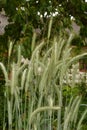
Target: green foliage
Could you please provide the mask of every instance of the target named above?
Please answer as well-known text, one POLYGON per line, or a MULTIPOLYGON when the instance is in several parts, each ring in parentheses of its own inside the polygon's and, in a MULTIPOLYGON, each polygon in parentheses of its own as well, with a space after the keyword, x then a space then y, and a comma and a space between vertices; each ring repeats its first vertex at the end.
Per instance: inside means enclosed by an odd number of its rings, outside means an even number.
POLYGON ((6 3, 6 0, 0 0, 0 12, 2 9, 2 7, 3 9, 6 3))
MULTIPOLYGON (((72 45, 77 46, 79 48, 81 48, 83 44, 83 42, 80 36, 78 36, 74 37, 74 39, 72 41, 72 45)), ((78 48, 78 50, 79 50, 79 49, 78 48)))

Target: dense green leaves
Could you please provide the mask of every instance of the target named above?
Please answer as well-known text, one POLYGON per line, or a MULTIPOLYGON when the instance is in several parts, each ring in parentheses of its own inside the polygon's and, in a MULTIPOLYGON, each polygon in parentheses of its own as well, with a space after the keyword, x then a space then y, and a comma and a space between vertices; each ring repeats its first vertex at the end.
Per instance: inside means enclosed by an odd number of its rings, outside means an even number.
POLYGON ((52 36, 58 34, 61 28, 62 32, 65 32, 65 29, 68 28, 70 29, 71 21, 71 16, 73 16, 75 20, 73 21, 80 25, 82 27, 81 32, 80 34, 82 39, 86 37, 86 33, 84 33, 83 28, 85 28, 87 25, 87 11, 86 13, 87 8, 87 4, 85 1, 79 0, 71 0, 69 1, 65 0, 61 1, 63 0, 56 1, 58 0, 12 0, 5 0, 0 2, 3 3, 4 6, 3 6, 6 12, 6 15, 9 16, 9 21, 10 23, 11 24, 6 27, 6 35, 12 39, 20 40, 21 37, 26 37, 28 34, 31 38, 32 36, 33 30, 39 28, 41 32, 40 35, 42 35, 38 38, 44 37, 46 36, 49 22, 49 18, 53 15, 53 17, 52 36), (30 32, 30 36, 29 34, 30 32))
MULTIPOLYGON (((34 30, 37 34, 37 39, 39 40, 42 38, 46 37, 46 36, 48 32, 48 28, 50 17, 53 16, 53 23, 51 33, 52 31, 51 37, 52 39, 53 35, 58 35, 60 31, 60 29, 62 33, 66 33, 66 28, 71 29, 72 22, 71 17, 75 18, 74 19, 74 22, 78 24, 80 27, 80 37, 79 35, 80 43, 79 41, 80 46, 84 45, 84 41, 86 46, 86 43, 87 45, 85 38, 86 40, 87 35, 86 31, 87 25, 87 11, 86 13, 87 7, 87 3, 83 0, 61 0, 3 0, 5 1, 0 0, 1 2, 0 8, 2 8, 3 7, 6 13, 6 14, 9 18, 9 25, 6 26, 5 30, 4 39, 6 39, 6 42, 2 42, 2 38, 0 38, 1 44, 3 43, 4 46, 8 46, 6 45, 9 39, 10 37, 10 39, 15 41, 15 43, 18 41, 23 41, 23 45, 25 46, 29 47, 30 50, 31 46, 31 43, 32 37, 34 30), (26 42, 26 45, 24 43, 27 41, 25 40, 26 38, 29 43, 27 44, 26 42), (28 46, 27 46, 28 44, 30 45, 28 46)), ((78 41, 76 40, 74 40, 74 45, 77 45, 78 47, 78 41)))

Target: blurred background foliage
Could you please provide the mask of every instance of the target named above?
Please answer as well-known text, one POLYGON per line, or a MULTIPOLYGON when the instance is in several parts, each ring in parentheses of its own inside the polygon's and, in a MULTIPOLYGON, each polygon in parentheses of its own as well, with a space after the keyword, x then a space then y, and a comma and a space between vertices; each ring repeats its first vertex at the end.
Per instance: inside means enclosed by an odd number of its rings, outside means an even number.
MULTIPOLYGON (((46 37, 47 36, 49 21, 51 16, 53 16, 53 21, 51 33, 51 38, 59 33, 61 29, 62 34, 63 33, 68 33, 66 34, 69 35, 69 32, 65 31, 68 29, 71 30, 72 28, 72 21, 74 21, 80 28, 80 32, 78 38, 74 39, 74 45, 76 45, 80 44, 80 46, 86 45, 87 44, 85 38, 86 40, 87 34, 87 12, 87 3, 83 0, 68 0, 70 1, 64 0, 47 0, 49 1, 43 0, 12 0, 14 1, 8 0, 0 0, 0 9, 1 11, 3 7, 4 8, 6 16, 8 17, 9 24, 5 27, 5 32, 3 36, 0 36, 0 45, 4 47, 4 51, 8 46, 8 42, 9 38, 14 41, 15 46, 17 42, 18 41, 22 40, 22 44, 25 46, 26 42, 29 49, 30 50, 31 48, 31 43, 33 32, 36 32, 37 36, 38 41, 39 40, 46 37), (74 18, 73 19, 73 20, 70 19, 74 18)), ((30 51, 29 54, 28 53, 27 49, 26 52, 28 56, 30 55, 30 51)))
POLYGON ((12 0, 14 1, 8 0, 0 0, 0 11, 3 7, 4 8, 6 15, 9 19, 8 18, 9 23, 5 28, 5 32, 2 39, 2 36, 0 36, 0 42, 4 48, 4 49, 7 48, 8 41, 9 37, 10 39, 15 41, 14 44, 16 44, 16 42, 21 40, 22 38, 24 42, 25 43, 21 43, 25 46, 26 41, 27 43, 26 37, 29 39, 27 45, 31 44, 31 43, 33 32, 36 32, 37 34, 37 39, 39 40, 47 36, 49 21, 51 16, 53 16, 53 20, 51 37, 55 36, 55 35, 59 34, 60 30, 61 30, 62 33, 66 33, 67 32, 66 29, 68 28, 69 30, 72 29, 72 22, 71 18, 73 18, 73 20, 80 28, 80 32, 78 38, 77 40, 77 37, 74 41, 74 44, 78 46, 78 42, 82 47, 84 45, 84 41, 86 46, 86 42, 84 39, 86 38, 87 34, 86 35, 87 25, 87 3, 83 0, 69 0, 71 1, 63 0, 47 0, 49 1, 43 0, 12 0), (81 42, 79 43, 79 38, 81 42), (3 40, 4 39, 6 40, 3 40))

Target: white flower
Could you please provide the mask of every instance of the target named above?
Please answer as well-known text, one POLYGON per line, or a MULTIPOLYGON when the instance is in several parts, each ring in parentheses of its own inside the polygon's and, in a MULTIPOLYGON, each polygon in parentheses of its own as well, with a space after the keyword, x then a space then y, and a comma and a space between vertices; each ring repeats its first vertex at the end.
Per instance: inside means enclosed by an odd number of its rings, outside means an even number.
POLYGON ((40 15, 40 12, 38 10, 37 15, 40 15))
POLYGON ((47 16, 47 12, 45 12, 44 15, 44 17, 47 16))
POLYGON ((36 1, 37 4, 39 1, 36 1))
POLYGON ((25 8, 23 7, 20 8, 22 9, 20 10, 25 11, 25 8))
POLYGON ((17 6, 16 9, 17 10, 18 10, 17 6))
POLYGON ((51 3, 51 1, 48 2, 51 3))

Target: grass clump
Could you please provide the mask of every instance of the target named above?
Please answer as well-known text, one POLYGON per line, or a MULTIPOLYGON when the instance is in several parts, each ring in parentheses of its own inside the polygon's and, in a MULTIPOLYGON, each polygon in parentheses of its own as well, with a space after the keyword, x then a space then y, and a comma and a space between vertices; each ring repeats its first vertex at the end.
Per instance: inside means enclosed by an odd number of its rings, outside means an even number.
MULTIPOLYGON (((9 63, 10 68, 10 77, 9 75, 9 71, 6 70, 5 66, 1 63, 0 62, 0 66, 2 69, 5 77, 6 85, 5 96, 6 102, 5 107, 7 108, 8 114, 8 130, 42 130, 51 130, 54 128, 57 130, 81 130, 81 125, 84 118, 87 112, 87 110, 86 109, 79 120, 78 115, 78 113, 81 102, 81 96, 77 96, 73 98, 72 94, 70 100, 68 103, 62 103, 64 102, 63 95, 63 89, 65 85, 64 80, 66 80, 66 85, 67 83, 67 78, 66 74, 70 66, 76 62, 82 57, 86 55, 87 55, 87 53, 82 54, 72 58, 71 55, 71 50, 70 43, 72 39, 72 35, 70 35, 69 40, 65 39, 60 36, 59 38, 55 37, 54 40, 50 42, 50 44, 43 40, 38 46, 32 49, 32 53, 30 61, 25 59, 22 63, 21 49, 19 46, 18 51, 18 58, 17 62, 9 63), (43 50, 44 46, 46 48, 44 52, 43 50), (47 49, 46 47, 47 44, 47 49)), ((6 125, 5 118, 4 116, 3 130, 5 130, 7 126, 6 125)), ((10 47, 9 56, 10 57, 11 52, 11 48, 10 47)), ((49 35, 48 39, 51 36, 49 35)))

